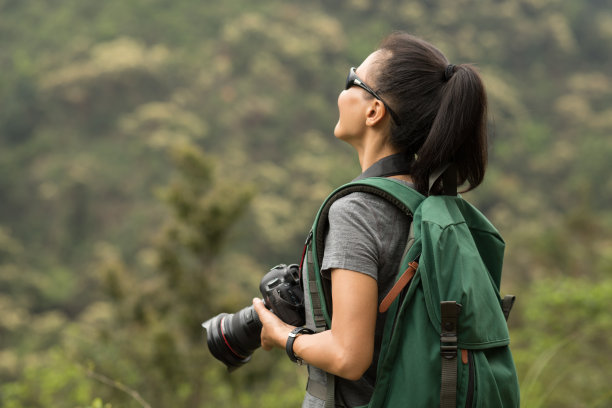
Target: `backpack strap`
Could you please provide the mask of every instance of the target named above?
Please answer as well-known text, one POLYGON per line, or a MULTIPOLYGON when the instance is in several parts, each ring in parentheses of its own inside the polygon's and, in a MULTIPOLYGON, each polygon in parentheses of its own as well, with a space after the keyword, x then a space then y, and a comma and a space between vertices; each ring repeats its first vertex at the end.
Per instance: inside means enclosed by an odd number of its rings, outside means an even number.
POLYGON ((429 179, 429 184, 428 195, 431 195, 432 190, 439 180, 442 180, 442 194, 449 196, 457 196, 457 172, 456 165, 452 162, 443 165, 431 173, 429 179))
MULTIPOLYGON (((307 269, 308 273, 308 289, 310 293, 312 311, 315 328, 315 332, 318 333, 323 331, 327 328, 325 316, 323 310, 323 305, 321 301, 321 295, 318 290, 317 283, 316 274, 313 262, 313 256, 311 251, 307 251, 306 256, 306 261, 308 265, 307 269)), ((313 238, 311 234, 309 238, 313 238)))
POLYGON ((336 404, 335 403, 335 381, 336 377, 332 374, 328 373, 326 373, 327 379, 327 387, 326 400, 324 408, 335 408, 336 404))
MULTIPOLYGON (((321 218, 326 222, 329 211, 334 201, 354 192, 362 192, 376 195, 383 198, 393 204, 412 219, 413 212, 425 197, 411 188, 393 179, 381 178, 371 178, 348 184, 338 189, 328 198, 319 211, 317 219, 321 218)), ((325 228, 316 228, 314 238, 317 248, 324 248, 325 228)), ((322 262, 323 256, 323 251, 317 251, 319 266, 322 262)))
MULTIPOLYGON (((308 289, 310 293, 311 304, 316 333, 326 330, 327 326, 320 295, 318 290, 312 252, 308 248, 312 240, 313 234, 311 229, 305 244, 305 262, 307 263, 308 281, 308 289)), ((335 376, 326 372, 326 382, 324 383, 313 380, 310 377, 307 384, 307 392, 320 399, 325 401, 324 408, 334 408, 335 404, 335 376)))
MULTIPOLYGON (((338 189, 328 197, 320 209, 313 227, 313 240, 312 244, 316 249, 316 261, 319 266, 322 264, 324 251, 327 221, 330 208, 335 201, 354 192, 361 192, 376 195, 383 198, 396 206, 412 220, 413 212, 418 206, 424 198, 420 193, 396 180, 385 178, 368 178, 345 185, 338 189)), ((322 280, 315 273, 312 277, 315 281, 319 278, 319 281, 313 289, 320 287, 323 293, 319 294, 319 298, 322 302, 322 312, 326 322, 331 323, 332 307, 330 281, 322 280)))
POLYGON ((441 327, 440 342, 441 364, 440 408, 456 408, 456 403, 457 366, 458 340, 457 325, 460 312, 462 306, 456 302, 452 301, 442 301, 440 305, 441 309, 441 327))
POLYGON ((506 321, 508 320, 510 312, 514 305, 516 298, 516 296, 512 295, 507 295, 502 299, 501 304, 502 310, 506 321))
POLYGON ((309 377, 306 388, 307 392, 312 396, 324 401, 325 401, 323 408, 336 408, 335 399, 335 375, 326 372, 326 379, 325 383, 314 380, 309 377))
MULTIPOLYGON (((318 267, 322 265, 328 214, 332 204, 338 199, 354 192, 363 192, 378 195, 395 205, 412 219, 413 210, 417 208, 424 197, 419 193, 396 180, 376 177, 374 178, 362 178, 339 188, 328 197, 319 210, 306 244, 305 261, 307 265, 307 289, 310 293, 312 312, 316 332, 326 330, 331 321, 332 312, 331 289, 329 282, 320 278, 318 267)), ((335 376, 328 374, 326 380, 326 384, 319 383, 309 379, 307 391, 312 395, 325 400, 325 408, 333 408, 335 404, 335 376)), ((411 275, 404 286, 410 281, 411 275)), ((416 270, 418 264, 413 267, 416 270)), ((402 288, 397 291, 400 293, 402 288)))

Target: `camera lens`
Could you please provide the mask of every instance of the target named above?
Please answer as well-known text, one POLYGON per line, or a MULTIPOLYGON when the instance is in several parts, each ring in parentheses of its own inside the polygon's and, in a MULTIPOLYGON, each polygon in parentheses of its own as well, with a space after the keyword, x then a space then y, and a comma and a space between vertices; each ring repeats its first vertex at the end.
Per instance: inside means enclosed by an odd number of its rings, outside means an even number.
POLYGON ((207 343, 210 351, 214 357, 225 364, 230 372, 249 361, 253 352, 262 345, 260 338, 262 325, 257 314, 252 305, 232 314, 222 313, 206 321, 202 325, 207 331, 207 343))
MULTIPOLYGON (((253 306, 249 306, 234 314, 222 313, 206 321, 201 325, 207 330, 207 346, 214 357, 225 364, 230 372, 249 361, 253 352, 261 346, 261 336, 262 324, 253 306)), ((271 269, 261 280, 260 288, 266 307, 284 322, 301 327, 304 323, 303 292, 300 285, 299 276, 299 266, 295 264, 290 265, 280 264, 271 269)))

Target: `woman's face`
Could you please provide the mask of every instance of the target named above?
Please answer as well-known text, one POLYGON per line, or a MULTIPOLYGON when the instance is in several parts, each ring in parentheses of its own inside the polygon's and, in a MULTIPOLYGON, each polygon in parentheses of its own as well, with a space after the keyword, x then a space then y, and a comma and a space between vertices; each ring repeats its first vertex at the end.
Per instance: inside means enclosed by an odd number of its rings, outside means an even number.
MULTIPOLYGON (((365 90, 358 86, 353 86, 348 89, 341 92, 338 98, 339 118, 334 130, 334 134, 338 139, 343 140, 354 146, 358 144, 366 129, 366 113, 373 98, 365 90)), ((368 56, 356 70, 357 76, 365 83, 369 85, 374 84, 374 64, 380 57, 380 51, 376 51, 368 56)))

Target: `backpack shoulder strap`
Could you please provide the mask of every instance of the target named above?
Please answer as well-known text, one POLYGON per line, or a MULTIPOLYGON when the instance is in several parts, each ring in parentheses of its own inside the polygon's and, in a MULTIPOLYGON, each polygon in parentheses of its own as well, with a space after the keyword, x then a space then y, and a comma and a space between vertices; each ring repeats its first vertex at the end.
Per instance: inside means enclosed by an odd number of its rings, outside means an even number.
POLYGON ((320 303, 321 307, 313 310, 315 321, 325 320, 329 328, 331 324, 332 306, 330 284, 321 278, 320 269, 323 259, 326 232, 328 227, 328 216, 331 207, 336 200, 355 192, 363 192, 376 195, 385 199, 395 205, 412 219, 412 215, 425 198, 422 194, 397 180, 379 177, 372 177, 351 182, 335 190, 323 203, 317 215, 311 232, 312 236, 309 253, 307 254, 309 285, 309 290, 314 303, 320 303))
MULTIPOLYGON (((394 204, 412 220, 412 215, 424 198, 420 193, 396 180, 379 177, 368 177, 353 181, 335 190, 324 202, 318 212, 307 240, 305 258, 307 281, 307 287, 310 297, 312 315, 314 319, 315 331, 323 331, 331 326, 332 306, 330 281, 322 279, 320 268, 322 264, 326 234, 328 227, 328 217, 330 209, 335 201, 354 192, 363 192, 379 196, 394 204)), ((334 407, 335 379, 333 375, 328 374, 325 384, 321 387, 309 380, 308 392, 325 400, 325 408, 334 407)))
MULTIPOLYGON (((376 195, 385 199, 395 205, 403 212, 412 218, 412 215, 425 197, 415 190, 396 180, 387 178, 373 177, 349 183, 334 191, 326 200, 320 209, 315 222, 316 228, 313 227, 314 239, 318 248, 324 248, 324 243, 327 225, 327 218, 332 204, 338 199, 355 192, 363 192, 376 195)), ((321 262, 323 257, 322 249, 318 254, 318 261, 321 262)))

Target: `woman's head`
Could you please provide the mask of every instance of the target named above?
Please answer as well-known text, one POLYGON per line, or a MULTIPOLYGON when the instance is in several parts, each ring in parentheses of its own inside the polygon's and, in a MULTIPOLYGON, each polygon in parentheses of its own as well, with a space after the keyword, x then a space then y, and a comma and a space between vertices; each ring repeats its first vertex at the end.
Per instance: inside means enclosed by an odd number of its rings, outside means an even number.
POLYGON ((456 165, 459 184, 468 183, 468 190, 477 186, 483 180, 487 159, 486 108, 486 94, 480 77, 472 65, 462 64, 453 66, 437 48, 423 40, 405 33, 394 33, 383 40, 370 67, 368 80, 370 85, 385 101, 399 118, 400 124, 390 120, 390 142, 395 150, 417 155, 411 174, 418 190, 426 193, 430 174, 445 164, 452 162, 456 165))
POLYGON ((377 70, 377 63, 382 57, 383 51, 372 52, 357 68, 351 68, 347 77, 344 91, 338 96, 339 118, 334 133, 337 137, 349 143, 359 150, 364 141, 364 136, 368 128, 376 127, 384 133, 388 133, 390 128, 388 123, 391 116, 396 116, 385 101, 371 86, 377 70))

